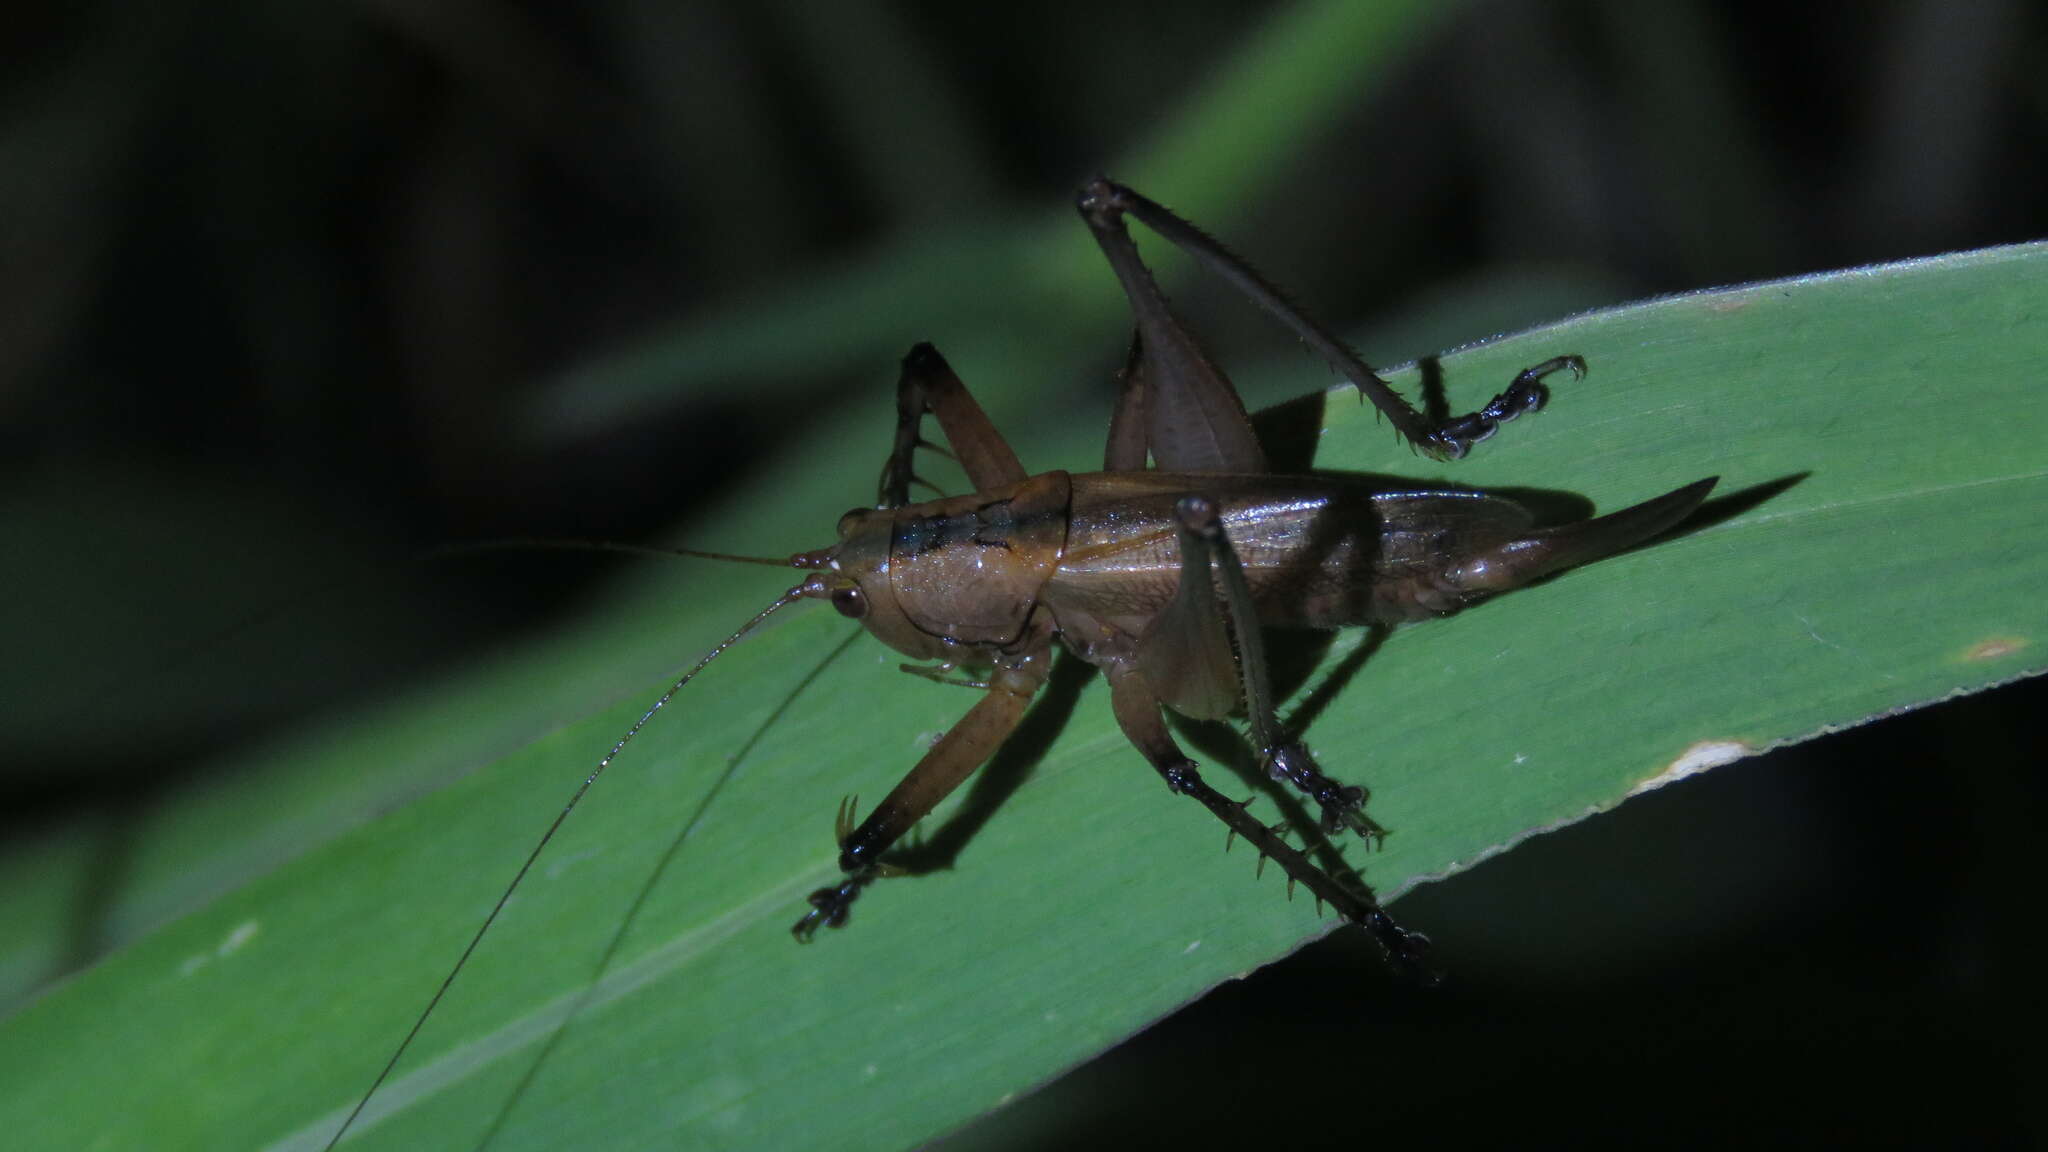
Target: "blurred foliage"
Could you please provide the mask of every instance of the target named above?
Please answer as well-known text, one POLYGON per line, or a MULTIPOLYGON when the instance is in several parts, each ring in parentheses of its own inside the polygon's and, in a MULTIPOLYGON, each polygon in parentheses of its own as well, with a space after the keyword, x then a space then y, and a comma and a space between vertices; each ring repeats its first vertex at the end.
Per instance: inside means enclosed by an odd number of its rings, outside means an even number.
MULTIPOLYGON (((89 894, 121 884, 128 830, 167 792, 201 787, 219 751, 274 737, 320 708, 372 698, 604 593, 607 565, 556 560, 409 570, 401 558, 445 539, 516 534, 688 538, 695 510, 762 475, 787 437, 827 422, 885 433, 893 359, 914 338, 994 369, 970 380, 1006 429, 1094 418, 1122 347, 1120 302, 1065 201, 1081 176, 1110 170, 1228 237, 1387 363, 1588 307, 1674 290, 2036 237, 2048 232, 2048 28, 2022 0, 1764 3, 1180 4, 1169 21, 1137 6, 698 4, 239 6, 102 1, 15 14, 0 89, 0 411, 8 439, 0 490, 7 680, 0 760, 12 844, 85 822, 104 836, 74 882, 87 897, 57 975, 128 935, 105 924, 89 894)), ((1280 1000, 1130 1045, 1096 1067, 1123 1095, 1074 1083, 994 1119, 1027 1132, 1124 1115, 1202 1058, 1251 1099, 1316 1081, 1274 1053, 1368 1012, 1394 1048, 1498 1054, 1500 1082, 1406 1084, 1407 1097, 1459 1105, 1482 1091, 1507 1131, 1599 1082, 1657 1100, 1696 1080, 1717 1100, 1823 1065, 1882 1088, 1937 1049, 1974 1057, 1908 1118, 1995 1130, 2022 1123, 2005 1019, 2018 993, 2001 925, 2035 865, 1980 847, 1979 830, 2039 810, 2037 684, 1716 774, 1404 903, 1476 964, 1451 1009, 1351 987, 1340 940, 1260 985, 1280 1000), (1544 964, 1559 940, 1616 918, 1655 923, 1597 956, 1544 964), (1915 928, 1953 947, 1894 948, 1904 898, 1915 928), (1872 995, 1842 995, 1833 974, 1854 965, 1872 995), (1254 1088, 1253 1070, 1277 1063, 1294 1087, 1254 1088), (1900 874, 1901 845, 1947 869, 1900 874), (1783 835, 1744 836, 1762 812, 1783 835), (1621 893, 1617 873, 1663 878, 1621 893)), ((1272 346, 1263 320, 1168 262, 1175 298, 1227 363, 1272 346)), ((1306 361, 1247 383, 1257 404, 1323 381, 1306 361)))

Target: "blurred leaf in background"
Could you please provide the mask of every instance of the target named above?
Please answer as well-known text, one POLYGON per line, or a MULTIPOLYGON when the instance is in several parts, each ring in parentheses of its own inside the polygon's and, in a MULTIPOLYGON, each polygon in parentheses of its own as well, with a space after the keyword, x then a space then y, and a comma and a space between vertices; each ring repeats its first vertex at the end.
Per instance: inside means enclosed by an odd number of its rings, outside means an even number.
MULTIPOLYGON (((524 633, 605 599, 616 565, 549 558, 413 570, 401 558, 442 540, 510 534, 689 539, 702 509, 787 476, 760 469, 823 428, 881 444, 894 359, 917 338, 986 368, 971 381, 1001 426, 1027 439, 1104 403, 1123 340, 1121 302, 1066 201, 1081 177, 1105 169, 1189 213, 1391 363, 1596 305, 1684 289, 2037 237, 2048 232, 2048 96, 2033 62, 2048 45, 2039 9, 2013 0, 1800 5, 1586 2, 1186 4, 1167 22, 1136 6, 702 4, 239 6, 107 2, 18 16, 0 95, 0 403, 8 438, 0 498, 9 676, 1 737, 9 849, 69 865, 7 893, 13 920, 58 926, 9 987, 35 988, 296 850, 290 837, 225 854, 241 863, 138 904, 156 812, 232 780, 214 767, 441 669, 488 662, 524 633)), ((1278 1089, 1250 1082, 1340 1014, 1373 1018, 1391 1050, 1493 1053, 1496 1078, 1403 1081, 1413 1125, 1482 1097, 1507 1126, 1587 1092, 1668 1100, 1675 1082, 1722 1101, 1795 1068, 1832 1067, 1846 1083, 1953 1049, 1980 1053, 1972 1087, 1928 1094, 1918 1122, 2002 1133, 2023 1120, 2005 1028, 2013 957, 2000 928, 2039 866, 1994 834, 2039 807, 2038 684, 1930 711, 1671 789, 1403 903, 1466 963, 1453 996, 1414 1002, 1363 978, 1341 938, 1237 988, 1078 1076, 997 1122, 1068 1143, 1197 1073, 1276 1102, 1312 1082, 1285 1060, 1278 1089), (1896 948, 1899 892, 1957 950, 1896 948), (1568 963, 1543 958, 1618 921, 1644 926, 1568 963), (1891 994, 1883 1004, 1833 990, 1848 965, 1891 994)), ((509 726, 427 715, 458 753, 365 767, 391 789, 306 817, 331 831, 440 784, 684 660, 657 620, 608 673, 564 679, 555 712, 509 726)), ((1251 309, 1161 260, 1176 300, 1228 364, 1257 361, 1273 336, 1251 309)), ((1307 391, 1325 377, 1304 355, 1298 371, 1244 375, 1254 405, 1307 391)), ((796 540, 694 540, 775 551, 796 540)))

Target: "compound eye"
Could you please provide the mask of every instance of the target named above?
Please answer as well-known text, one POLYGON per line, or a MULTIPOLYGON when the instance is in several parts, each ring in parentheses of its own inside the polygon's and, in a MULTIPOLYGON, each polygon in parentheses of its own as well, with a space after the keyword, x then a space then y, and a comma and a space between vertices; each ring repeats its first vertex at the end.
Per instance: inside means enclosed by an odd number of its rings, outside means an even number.
POLYGON ((830 604, 842 615, 851 619, 860 619, 866 615, 868 608, 865 598, 858 586, 849 585, 830 592, 830 604))
POLYGON ((848 538, 859 525, 871 514, 871 510, 862 508, 855 508, 844 514, 840 519, 837 525, 837 534, 841 540, 848 538))

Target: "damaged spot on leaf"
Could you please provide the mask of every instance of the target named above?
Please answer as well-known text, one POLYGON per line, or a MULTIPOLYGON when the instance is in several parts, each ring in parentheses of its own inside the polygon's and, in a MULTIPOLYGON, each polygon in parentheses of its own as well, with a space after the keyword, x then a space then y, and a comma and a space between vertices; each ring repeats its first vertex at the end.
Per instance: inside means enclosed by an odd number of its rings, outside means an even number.
POLYGON ((2017 637, 2000 636, 1985 639, 1972 646, 1964 653, 1963 658, 1966 662, 1981 662, 1993 660, 2006 656, 2026 646, 2026 641, 2017 637))
POLYGON ((1630 791, 1629 796, 1639 795, 1676 781, 1734 761, 1755 753, 1756 749, 1741 741, 1700 741, 1691 745, 1660 772, 1640 782, 1630 791))

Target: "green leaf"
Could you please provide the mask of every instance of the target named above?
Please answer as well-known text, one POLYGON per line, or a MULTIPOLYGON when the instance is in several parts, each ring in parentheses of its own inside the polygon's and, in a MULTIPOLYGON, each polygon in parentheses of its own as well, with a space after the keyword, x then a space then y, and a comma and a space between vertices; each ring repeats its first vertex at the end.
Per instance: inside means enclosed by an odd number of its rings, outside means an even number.
MULTIPOLYGON (((787 935, 809 889, 833 878, 832 810, 842 794, 880 795, 972 697, 892 672, 896 659, 829 610, 787 611, 686 690, 622 756, 572 817, 351 1137, 363 1147, 450 1147, 553 1148, 905 1146, 955 1127, 1332 925, 1237 853, 1200 808, 1172 797, 1116 733, 1099 680, 1063 675, 1021 741, 925 826, 934 843, 977 821, 950 871, 877 885, 849 928, 802 949, 787 935)), ((2048 663, 2048 458, 2046 245, 2030 245, 1668 299, 1577 318, 1442 358, 1452 405, 1482 401, 1519 367, 1565 351, 1586 355, 1593 373, 1456 466, 1413 458, 1344 390, 1328 395, 1318 466, 1584 493, 1603 511, 1719 474, 1725 519, 1464 612, 1397 632, 1340 688, 1306 734, 1326 768, 1372 788, 1371 814, 1393 831, 1381 853, 1350 855, 1386 896, 1725 759, 2042 670, 2048 663)), ((560 636, 400 704, 307 734, 136 834, 147 883, 123 905, 132 924, 151 923, 237 870, 283 865, 126 948, 0 1025, 0 1121, 19 1147, 319 1147, 381 1063, 569 790, 660 689, 661 677, 730 630, 787 579, 740 569, 666 571, 560 636), (393 766, 456 782, 293 857, 363 813, 425 786, 393 766), (248 824, 258 845, 209 855, 204 837, 248 824), (625 676, 640 690, 595 712, 625 676)), ((704 529, 719 546, 782 551, 825 542, 835 515, 871 484, 889 405, 867 396, 704 529)), ((1100 451, 1095 413, 1019 448, 1035 466, 1086 466, 1100 451)), ((1357 635, 1339 641, 1320 667, 1345 665, 1357 635)), ((970 383, 993 368, 954 356, 970 383)))

